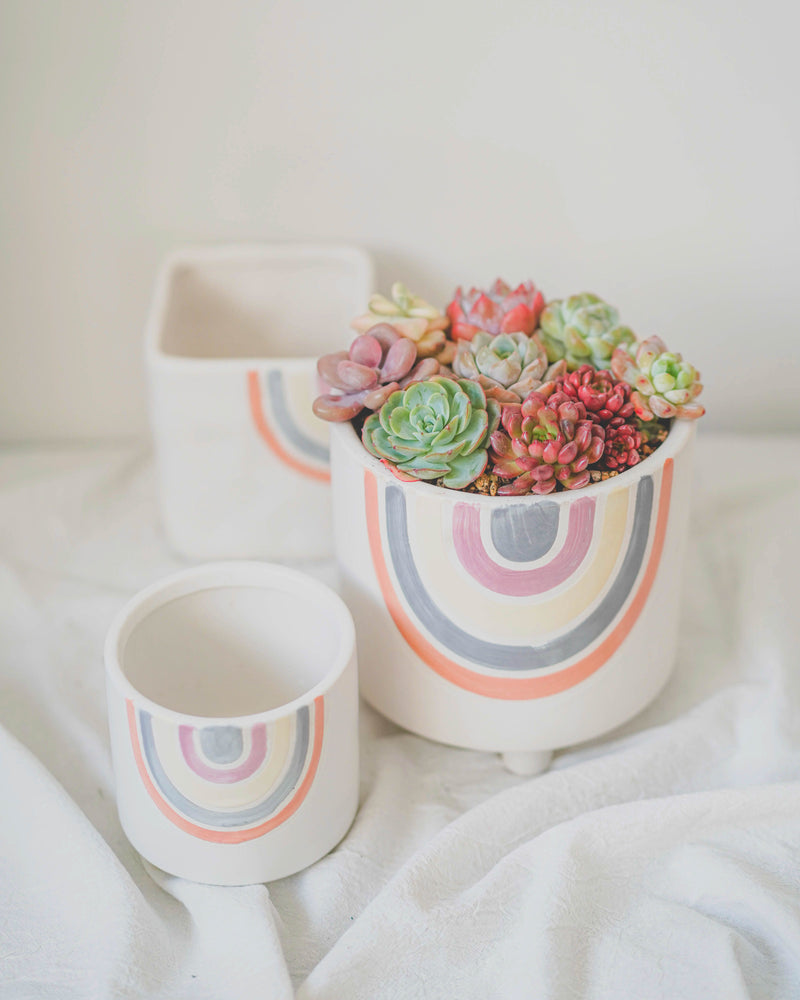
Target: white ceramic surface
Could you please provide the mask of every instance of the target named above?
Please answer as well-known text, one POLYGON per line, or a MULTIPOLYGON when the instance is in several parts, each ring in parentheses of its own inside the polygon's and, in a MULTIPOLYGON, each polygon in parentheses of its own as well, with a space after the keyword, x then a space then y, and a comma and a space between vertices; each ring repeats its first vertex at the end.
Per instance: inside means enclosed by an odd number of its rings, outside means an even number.
POLYGON ((344 595, 357 623, 361 693, 372 706, 400 725, 427 738, 463 747, 503 752, 512 771, 532 773, 548 765, 548 751, 597 736, 629 719, 657 695, 674 667, 681 575, 690 498, 694 425, 676 421, 666 441, 644 462, 606 483, 543 497, 482 497, 425 484, 401 482, 366 452, 350 424, 334 427, 332 446, 335 539, 344 595))
POLYGON ((170 576, 141 592, 122 610, 108 633, 105 652, 110 733, 120 820, 131 843, 147 860, 165 871, 194 881, 225 885, 271 881, 303 869, 331 850, 346 833, 356 812, 358 797, 358 699, 354 628, 350 614, 341 599, 327 587, 295 570, 265 563, 235 562, 206 565, 170 576))
POLYGON ((315 361, 323 353, 347 347, 353 336, 348 324, 364 307, 373 289, 373 269, 370 255, 355 247, 288 245, 194 248, 178 251, 167 260, 158 279, 146 337, 150 416, 156 446, 161 510, 168 539, 175 550, 190 558, 323 558, 331 553, 328 427, 312 415, 311 404, 319 389, 315 361))

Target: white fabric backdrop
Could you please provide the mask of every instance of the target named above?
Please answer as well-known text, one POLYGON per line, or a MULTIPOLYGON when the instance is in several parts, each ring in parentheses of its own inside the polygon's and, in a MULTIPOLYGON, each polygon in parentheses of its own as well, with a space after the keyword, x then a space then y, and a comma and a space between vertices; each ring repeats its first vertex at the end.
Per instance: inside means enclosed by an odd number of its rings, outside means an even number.
MULTIPOLYGON (((127 449, 7 451, 0 463, 0 998, 287 998, 343 1000, 394 998, 699 998, 787 998, 800 996, 800 584, 800 440, 701 436, 678 669, 654 706, 611 737, 558 755, 551 772, 533 779, 515 778, 492 755, 445 748, 404 733, 364 707, 362 714, 362 808, 342 846, 309 870, 266 887, 212 888, 167 877, 143 864, 124 839, 117 819, 105 717, 102 639, 112 615, 135 590, 181 565, 165 548, 157 524, 151 462, 146 452, 127 449)), ((312 569, 330 582, 331 566, 312 569)))

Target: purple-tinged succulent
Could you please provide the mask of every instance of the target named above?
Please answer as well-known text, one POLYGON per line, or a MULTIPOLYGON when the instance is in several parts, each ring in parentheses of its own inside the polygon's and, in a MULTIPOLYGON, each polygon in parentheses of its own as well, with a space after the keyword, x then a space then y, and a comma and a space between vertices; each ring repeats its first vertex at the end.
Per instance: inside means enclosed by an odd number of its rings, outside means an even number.
POLYGON ((342 422, 354 419, 364 408, 378 410, 393 392, 414 382, 425 379, 440 372, 440 364, 433 358, 417 361, 417 349, 414 341, 402 336, 386 323, 372 327, 369 333, 356 337, 349 350, 332 353, 320 358, 317 365, 318 373, 334 392, 317 397, 313 405, 313 412, 324 421, 342 422))

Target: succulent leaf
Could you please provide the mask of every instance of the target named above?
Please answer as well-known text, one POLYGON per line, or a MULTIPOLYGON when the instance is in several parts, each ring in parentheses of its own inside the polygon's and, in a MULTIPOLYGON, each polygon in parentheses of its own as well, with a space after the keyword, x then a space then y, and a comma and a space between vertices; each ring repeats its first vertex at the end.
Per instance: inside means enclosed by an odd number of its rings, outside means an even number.
POLYGON ((353 342, 349 355, 351 361, 371 368, 376 368, 380 366, 383 353, 382 344, 373 336, 366 335, 357 339, 353 342))
POLYGON ((383 363, 381 366, 381 355, 374 364, 374 368, 380 366, 382 378, 388 381, 398 380, 408 373, 416 360, 417 354, 413 342, 401 336, 390 346, 383 359, 383 363))

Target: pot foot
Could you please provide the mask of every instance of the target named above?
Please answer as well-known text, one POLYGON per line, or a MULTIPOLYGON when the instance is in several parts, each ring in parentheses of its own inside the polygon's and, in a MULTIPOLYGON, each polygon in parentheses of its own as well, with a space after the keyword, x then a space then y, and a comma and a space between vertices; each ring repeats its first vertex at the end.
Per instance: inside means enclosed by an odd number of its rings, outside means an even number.
POLYGON ((532 776, 542 773, 549 767, 552 757, 552 751, 510 751, 501 754, 503 763, 507 770, 516 775, 525 776, 532 776))

